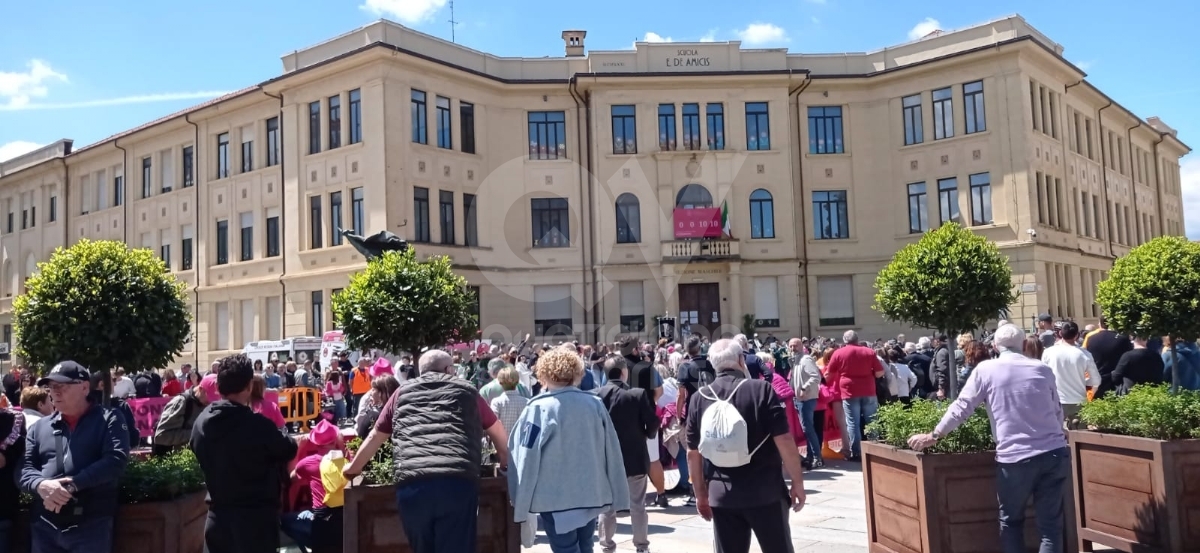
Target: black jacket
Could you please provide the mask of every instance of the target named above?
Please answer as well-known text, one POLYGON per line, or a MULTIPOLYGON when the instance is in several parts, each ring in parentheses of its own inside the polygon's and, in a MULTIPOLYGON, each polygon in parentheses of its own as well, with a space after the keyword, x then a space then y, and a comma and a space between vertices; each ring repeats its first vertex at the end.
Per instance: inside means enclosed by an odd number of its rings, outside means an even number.
POLYGON ((16 474, 23 462, 26 443, 26 433, 24 427, 24 419, 21 412, 7 409, 0 409, 0 454, 4 459, 4 467, 0 469, 0 521, 12 520, 16 516, 18 509, 18 488, 16 484, 17 478, 16 474))
POLYGON ((162 378, 155 370, 150 370, 137 375, 134 380, 136 398, 156 398, 162 396, 162 378))
POLYGON ((932 358, 928 354, 921 352, 917 352, 908 355, 903 361, 917 377, 917 382, 913 390, 913 397, 925 397, 932 389, 930 377, 930 370, 932 363, 932 358))
POLYGON ((640 388, 646 390, 653 401, 656 388, 655 383, 655 369, 652 361, 636 351, 634 354, 624 356, 626 360, 630 382, 630 386, 640 388))
MULTIPOLYGON (((130 447, 127 425, 123 416, 111 409, 105 409, 93 403, 77 422, 73 430, 58 412, 39 420, 30 428, 20 480, 21 489, 36 496, 36 488, 43 480, 71 476, 79 492, 75 494, 84 516, 109 515, 116 512, 119 494, 119 480, 128 461, 130 447), (62 471, 58 471, 56 435, 61 437, 65 454, 62 471)), ((42 501, 34 501, 31 510, 34 515, 44 514, 42 501)))
POLYGON ((190 447, 195 453, 206 479, 210 510, 214 512, 230 509, 279 509, 287 465, 296 455, 299 446, 294 440, 283 435, 269 419, 252 411, 249 407, 226 400, 219 400, 208 405, 197 418, 192 428, 190 447))
POLYGON ((631 388, 623 381, 610 381, 597 392, 608 412, 620 444, 626 474, 631 477, 647 474, 649 467, 649 458, 646 442, 657 435, 659 424, 654 403, 646 392, 640 388, 631 388))
POLYGON ((950 368, 951 358, 949 349, 945 346, 941 346, 934 353, 930 377, 931 381, 931 389, 928 391, 933 394, 940 390, 944 393, 946 398, 950 398, 950 377, 952 372, 950 368))

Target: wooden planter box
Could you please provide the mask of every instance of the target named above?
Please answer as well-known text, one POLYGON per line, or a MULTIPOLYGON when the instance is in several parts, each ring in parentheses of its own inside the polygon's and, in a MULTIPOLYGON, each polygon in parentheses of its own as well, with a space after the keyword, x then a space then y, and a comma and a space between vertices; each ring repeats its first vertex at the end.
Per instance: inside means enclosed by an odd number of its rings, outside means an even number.
MULTIPOLYGON (((395 485, 377 486, 355 486, 345 488, 343 549, 344 553, 412 553, 397 510, 395 485)), ((479 553, 520 553, 520 528, 513 520, 514 514, 508 498, 506 477, 482 477, 480 484, 477 531, 479 553)))
MULTIPOLYGON (((862 467, 866 501, 869 551, 873 553, 1002 553, 999 537, 998 506, 996 495, 996 465, 993 452, 962 454, 922 454, 874 442, 862 442, 862 467)), ((1027 551, 1038 552, 1039 538, 1032 509, 1030 509, 1025 524, 1027 551)), ((1074 553, 1076 542, 1071 521, 1073 517, 1068 506, 1066 513, 1064 551, 1074 553)))
MULTIPOLYGON (((114 538, 113 551, 124 553, 199 553, 203 552, 204 528, 208 511, 205 501, 205 492, 201 491, 184 496, 172 501, 125 505, 119 507, 114 519, 114 538)), ((30 553, 30 520, 28 511, 22 511, 13 525, 12 545, 14 553, 30 553)))
POLYGON ((1093 542, 1130 553, 1200 553, 1200 440, 1166 441, 1085 431, 1071 431, 1072 460, 1075 482, 1075 506, 1080 550, 1091 551, 1093 542))

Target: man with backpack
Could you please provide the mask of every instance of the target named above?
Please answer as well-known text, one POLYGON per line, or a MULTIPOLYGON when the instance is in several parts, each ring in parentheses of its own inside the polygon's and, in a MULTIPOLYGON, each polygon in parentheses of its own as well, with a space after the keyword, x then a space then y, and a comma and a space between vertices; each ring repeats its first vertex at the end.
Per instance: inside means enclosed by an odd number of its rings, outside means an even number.
POLYGON ((209 403, 220 399, 217 387, 217 375, 210 373, 202 378, 201 382, 196 386, 171 399, 165 406, 154 431, 153 440, 153 451, 155 455, 162 455, 178 448, 187 446, 191 438, 194 423, 202 411, 209 403))
POLYGON ((709 346, 707 360, 718 372, 712 385, 701 387, 690 400, 687 416, 688 464, 692 477, 699 515, 713 523, 716 550, 721 553, 748 553, 752 532, 764 552, 793 552, 789 523, 789 509, 799 511, 805 502, 802 471, 798 451, 790 434, 785 408, 769 382, 749 378, 743 351, 737 341, 722 339, 709 346), (790 493, 782 478, 785 468, 791 480, 790 493))

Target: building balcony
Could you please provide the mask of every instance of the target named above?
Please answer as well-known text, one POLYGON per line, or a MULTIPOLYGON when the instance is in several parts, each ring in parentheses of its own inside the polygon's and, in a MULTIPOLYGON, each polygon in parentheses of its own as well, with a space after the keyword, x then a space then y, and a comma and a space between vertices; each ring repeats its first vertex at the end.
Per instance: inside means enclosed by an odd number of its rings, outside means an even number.
POLYGON ((666 241, 662 242, 662 254, 663 262, 675 263, 695 261, 712 261, 734 259, 740 258, 740 242, 733 240, 701 239, 699 240, 688 240, 666 241))

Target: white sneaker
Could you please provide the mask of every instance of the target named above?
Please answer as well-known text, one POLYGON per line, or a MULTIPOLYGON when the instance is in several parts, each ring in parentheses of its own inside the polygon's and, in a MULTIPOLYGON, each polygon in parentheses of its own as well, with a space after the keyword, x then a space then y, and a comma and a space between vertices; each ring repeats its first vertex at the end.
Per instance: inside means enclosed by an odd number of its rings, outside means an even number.
POLYGON ((650 550, 647 548, 643 548, 642 549, 638 549, 637 548, 636 553, 650 553, 650 550))

